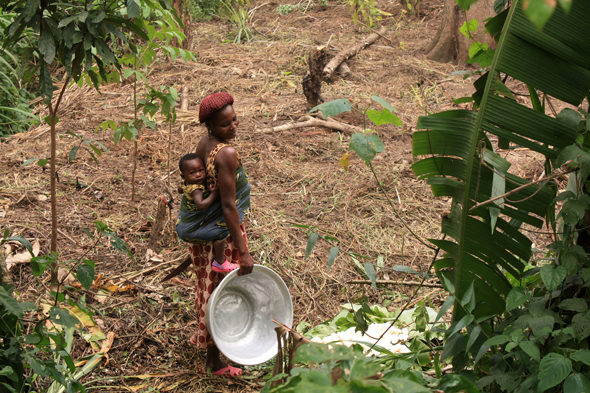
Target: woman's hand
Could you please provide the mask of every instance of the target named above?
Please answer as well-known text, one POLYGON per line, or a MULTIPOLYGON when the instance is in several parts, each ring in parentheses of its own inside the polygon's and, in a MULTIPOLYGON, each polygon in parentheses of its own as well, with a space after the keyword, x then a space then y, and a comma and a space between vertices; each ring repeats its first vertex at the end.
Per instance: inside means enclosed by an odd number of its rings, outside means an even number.
POLYGON ((239 262, 240 267, 238 272, 238 276, 246 275, 251 273, 253 269, 253 261, 249 253, 245 253, 240 255, 239 262))

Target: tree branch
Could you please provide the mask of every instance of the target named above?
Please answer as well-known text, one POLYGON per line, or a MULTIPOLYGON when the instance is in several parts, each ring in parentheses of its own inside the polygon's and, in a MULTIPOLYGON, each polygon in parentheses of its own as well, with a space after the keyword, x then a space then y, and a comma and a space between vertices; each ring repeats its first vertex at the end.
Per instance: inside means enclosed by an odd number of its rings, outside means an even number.
MULTIPOLYGON (((389 285, 398 285, 405 286, 403 285, 412 286, 418 286, 439 288, 443 288, 442 284, 424 282, 424 283, 419 282, 415 281, 406 281, 400 282, 393 280, 376 279, 376 284, 389 285)), ((361 284, 370 285, 373 283, 369 280, 364 280, 358 279, 356 280, 351 280, 346 283, 349 284, 361 284)))
POLYGON ((570 168, 566 167, 568 162, 561 167, 556 170, 551 174, 545 177, 539 179, 530 183, 525 184, 503 194, 482 202, 476 204, 470 208, 470 212, 480 207, 488 204, 497 200, 518 192, 530 186, 534 185, 538 183, 545 182, 557 177, 573 172, 577 170, 577 168, 570 168))

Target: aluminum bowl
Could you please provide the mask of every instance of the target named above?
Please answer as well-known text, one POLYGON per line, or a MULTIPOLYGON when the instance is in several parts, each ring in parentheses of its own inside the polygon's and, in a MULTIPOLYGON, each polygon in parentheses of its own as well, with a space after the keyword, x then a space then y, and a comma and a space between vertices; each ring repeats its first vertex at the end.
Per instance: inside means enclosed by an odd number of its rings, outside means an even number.
POLYGON ((241 276, 237 275, 238 270, 231 272, 224 278, 213 292, 208 301, 206 313, 206 321, 207 327, 217 347, 229 360, 242 365, 254 365, 266 362, 274 357, 278 350, 276 334, 274 328, 278 326, 271 319, 278 320, 291 328, 293 320, 293 308, 290 294, 283 280, 272 270, 266 267, 255 264, 251 274, 241 276))

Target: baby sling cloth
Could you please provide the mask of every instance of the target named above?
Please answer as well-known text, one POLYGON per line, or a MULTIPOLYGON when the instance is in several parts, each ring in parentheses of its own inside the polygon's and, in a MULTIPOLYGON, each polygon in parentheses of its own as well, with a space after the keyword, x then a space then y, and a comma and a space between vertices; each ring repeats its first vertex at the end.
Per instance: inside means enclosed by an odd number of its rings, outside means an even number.
MULTIPOLYGON (((189 243, 197 243, 222 240, 228 237, 229 233, 222 210, 220 197, 216 200, 206 209, 199 211, 193 202, 189 201, 183 194, 180 210, 176 224, 176 231, 180 239, 189 243)), ((236 198, 235 202, 239 215, 239 219, 241 224, 245 211, 250 207, 250 186, 248 177, 242 165, 238 154, 238 167, 235 174, 236 192, 236 198)), ((212 150, 207 159, 207 184, 210 185, 217 182, 217 171, 214 164, 217 154, 220 150, 229 145, 220 143, 212 150)))

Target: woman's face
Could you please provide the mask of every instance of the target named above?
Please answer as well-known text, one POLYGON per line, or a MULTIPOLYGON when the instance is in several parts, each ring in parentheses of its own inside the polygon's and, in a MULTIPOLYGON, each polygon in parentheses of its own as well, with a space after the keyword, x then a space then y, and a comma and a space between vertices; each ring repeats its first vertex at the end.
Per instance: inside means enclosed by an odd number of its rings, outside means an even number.
POLYGON ((236 135, 238 125, 240 123, 232 105, 227 105, 216 114, 210 127, 211 134, 221 139, 225 140, 234 139, 236 135))

